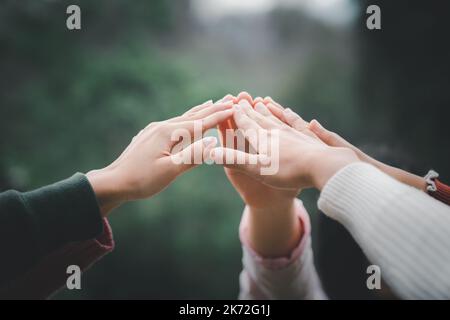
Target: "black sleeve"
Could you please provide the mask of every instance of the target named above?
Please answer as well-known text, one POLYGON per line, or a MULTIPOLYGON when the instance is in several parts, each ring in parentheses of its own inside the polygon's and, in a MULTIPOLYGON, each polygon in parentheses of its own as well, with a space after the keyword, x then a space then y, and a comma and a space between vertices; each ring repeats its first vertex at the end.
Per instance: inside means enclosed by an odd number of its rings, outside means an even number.
POLYGON ((59 247, 70 242, 91 239, 102 233, 102 219, 95 194, 87 178, 80 172, 67 179, 29 192, 23 193, 13 190, 0 193, 0 287, 24 273, 42 258, 59 247))

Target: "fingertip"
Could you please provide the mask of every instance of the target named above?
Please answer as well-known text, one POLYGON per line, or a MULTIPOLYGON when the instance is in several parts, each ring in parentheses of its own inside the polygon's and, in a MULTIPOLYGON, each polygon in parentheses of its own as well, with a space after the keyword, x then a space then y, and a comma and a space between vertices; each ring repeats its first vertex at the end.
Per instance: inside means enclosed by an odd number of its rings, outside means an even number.
POLYGON ((314 119, 310 121, 309 125, 309 129, 315 132, 321 132, 319 131, 323 128, 320 124, 316 119, 314 119))
POLYGON ((240 100, 238 105, 244 108, 252 108, 252 106, 250 102, 248 100, 244 99, 242 100, 240 100))
POLYGON ((233 101, 232 102, 237 98, 233 96, 234 95, 228 94, 221 99, 223 102, 229 101, 233 101))
POLYGON ((259 97, 256 97, 253 101, 253 105, 255 106, 259 103, 264 103, 264 99, 263 98, 258 96, 259 97))
POLYGON ((251 95, 247 92, 245 91, 243 91, 239 93, 238 98, 237 96, 238 101, 245 100, 246 100, 251 104, 253 104, 253 100, 251 95))
POLYGON ((256 111, 264 115, 269 115, 270 113, 269 109, 268 109, 264 103, 260 102, 258 102, 257 104, 256 102, 255 109, 256 111))
POLYGON ((265 96, 267 97, 264 97, 263 101, 265 102, 263 103, 273 103, 273 99, 269 96, 265 96))

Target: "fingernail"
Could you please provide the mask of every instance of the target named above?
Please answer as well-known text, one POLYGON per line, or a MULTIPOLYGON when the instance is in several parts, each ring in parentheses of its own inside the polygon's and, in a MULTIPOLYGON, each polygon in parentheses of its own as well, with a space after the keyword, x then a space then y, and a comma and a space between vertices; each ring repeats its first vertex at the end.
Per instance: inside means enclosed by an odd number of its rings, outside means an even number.
POLYGON ((272 103, 273 101, 273 100, 270 96, 266 96, 264 99, 264 102, 268 102, 272 103))
POLYGON ((224 101, 220 103, 220 105, 227 106, 227 107, 231 107, 233 104, 233 102, 231 101, 224 101))
POLYGON ((210 137, 205 137, 203 140, 203 144, 206 148, 208 146, 215 145, 217 143, 217 139, 215 137, 209 136, 210 137))
POLYGON ((289 108, 286 108, 285 111, 289 113, 290 113, 294 112, 289 108))
POLYGON ((260 102, 258 102, 255 107, 255 110, 262 113, 263 112, 265 112, 266 108, 264 104, 260 102))
POLYGON ((265 100, 261 97, 257 97, 253 100, 254 104, 255 104, 259 103, 264 101, 265 100))
POLYGON ((233 101, 233 98, 235 97, 231 96, 228 95, 223 98, 221 100, 225 102, 226 101, 233 101))
POLYGON ((235 104, 234 107, 234 109, 238 112, 242 111, 242 108, 240 104, 235 104))
POLYGON ((250 103, 245 99, 244 99, 240 101, 239 104, 240 105, 244 108, 252 108, 250 103))
POLYGON ((207 101, 202 104, 209 104, 213 103, 213 99, 212 101, 211 99, 207 101))
POLYGON ((315 122, 317 127, 317 128, 322 130, 323 128, 321 124, 315 119, 311 121, 314 122, 315 122))

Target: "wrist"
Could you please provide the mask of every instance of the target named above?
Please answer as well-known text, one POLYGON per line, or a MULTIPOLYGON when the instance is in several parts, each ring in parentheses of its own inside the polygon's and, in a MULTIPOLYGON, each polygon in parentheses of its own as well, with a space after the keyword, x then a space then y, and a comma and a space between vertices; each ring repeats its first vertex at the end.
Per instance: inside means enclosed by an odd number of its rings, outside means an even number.
POLYGON ((318 152, 314 158, 311 162, 312 165, 310 171, 312 184, 316 189, 321 190, 332 176, 334 176, 339 170, 352 163, 360 161, 354 151, 350 149, 346 148, 341 148, 331 147, 318 152))
POLYGON ((107 216, 115 208, 119 206, 127 200, 126 192, 124 190, 121 186, 120 180, 118 175, 115 170, 107 167, 102 169, 90 171, 86 175, 93 189, 97 199, 100 209, 102 216, 107 216))
POLYGON ((262 215, 266 215, 291 212, 294 207, 295 203, 295 197, 286 198, 280 199, 272 199, 271 203, 266 203, 264 206, 247 204, 248 209, 251 214, 262 215))
POLYGON ((273 258, 289 256, 292 251, 298 244, 303 234, 303 228, 297 215, 296 208, 295 197, 291 201, 265 208, 256 208, 248 207, 248 237, 249 245, 260 255, 266 258, 273 258))

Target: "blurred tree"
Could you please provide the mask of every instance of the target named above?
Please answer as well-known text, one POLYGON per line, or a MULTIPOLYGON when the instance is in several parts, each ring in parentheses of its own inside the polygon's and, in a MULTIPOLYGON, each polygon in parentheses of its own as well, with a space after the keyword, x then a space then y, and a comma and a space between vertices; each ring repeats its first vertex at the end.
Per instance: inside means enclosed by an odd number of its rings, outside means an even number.
MULTIPOLYGON (((189 28, 188 1, 176 0, 129 1, 125 0, 67 1, 19 1, 0 1, 0 104, 1 108, 0 127, 0 189, 12 188, 29 189, 67 177, 76 171, 85 171, 106 165, 116 157, 138 131, 151 121, 169 118, 185 111, 189 106, 202 102, 218 91, 215 87, 200 86, 194 82, 188 68, 174 63, 161 52, 157 43, 175 41, 189 28), (66 7, 70 4, 79 4, 82 14, 82 30, 69 32, 66 27, 66 7)), ((228 236, 236 233, 239 216, 230 214, 241 210, 240 202, 211 194, 211 181, 221 180, 214 189, 218 192, 236 197, 224 177, 219 167, 199 169, 182 177, 174 186, 151 200, 127 205, 112 216, 111 221, 117 241, 117 249, 83 277, 83 291, 63 291, 58 298, 234 298, 237 293, 237 281, 225 281, 221 279, 236 279, 240 268, 238 238, 228 236), (228 260, 233 254, 237 259, 228 260)))

